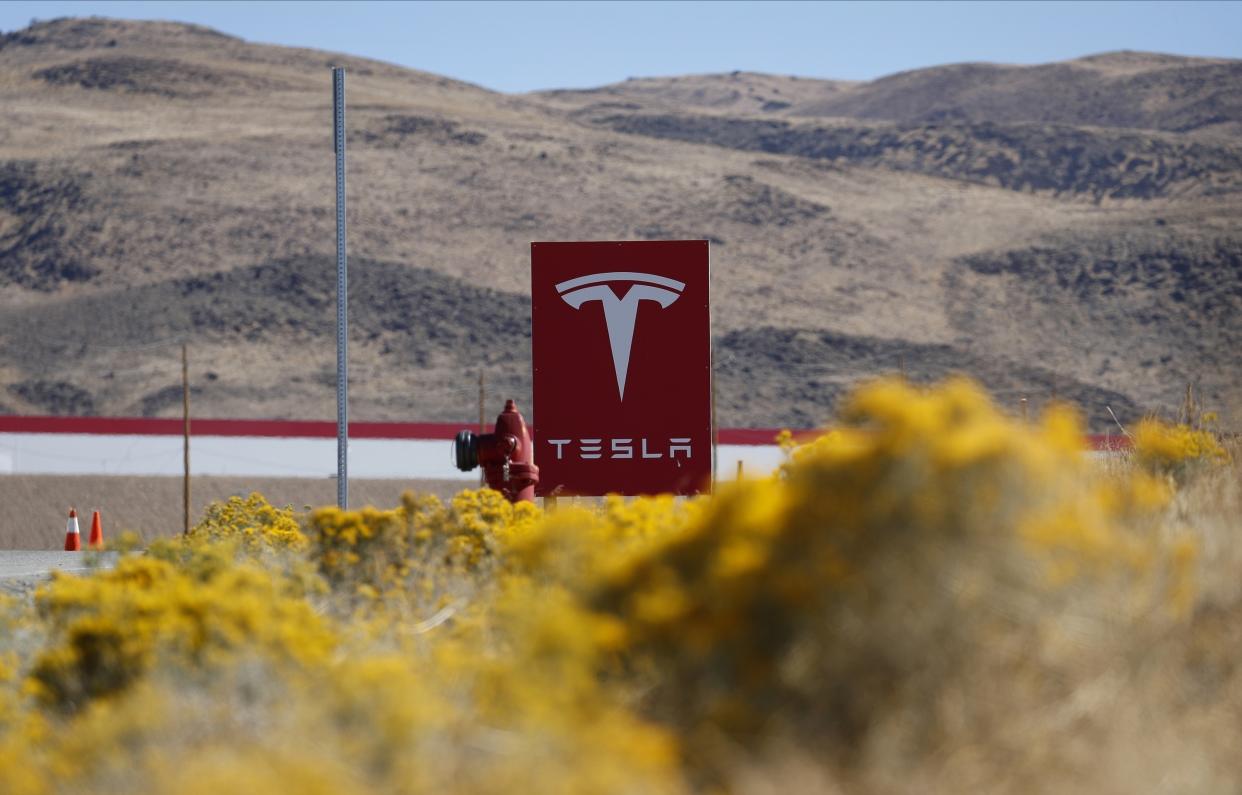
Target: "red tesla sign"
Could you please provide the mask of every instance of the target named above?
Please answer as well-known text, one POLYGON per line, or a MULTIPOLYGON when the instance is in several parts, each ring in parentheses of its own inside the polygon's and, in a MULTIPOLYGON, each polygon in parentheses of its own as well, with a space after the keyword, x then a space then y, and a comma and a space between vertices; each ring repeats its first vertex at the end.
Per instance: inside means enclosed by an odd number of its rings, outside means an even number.
POLYGON ((540 469, 539 495, 570 494, 578 495, 675 493, 692 494, 710 490, 712 467, 710 336, 708 289, 708 245, 706 241, 532 243, 532 329, 534 378, 535 460, 540 469))

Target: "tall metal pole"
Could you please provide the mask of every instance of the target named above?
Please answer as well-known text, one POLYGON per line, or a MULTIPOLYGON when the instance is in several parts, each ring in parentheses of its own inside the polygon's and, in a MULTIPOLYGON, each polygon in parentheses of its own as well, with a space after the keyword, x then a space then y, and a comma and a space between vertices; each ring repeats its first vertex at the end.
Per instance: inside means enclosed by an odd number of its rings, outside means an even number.
POLYGON ((348 508, 348 475, 347 471, 348 443, 348 379, 347 356, 348 341, 347 324, 348 293, 347 288, 345 162, 345 68, 333 67, 334 113, 334 139, 336 182, 337 306, 337 505, 342 509, 348 508))
POLYGON ((183 414, 183 534, 188 535, 190 531, 190 400, 188 380, 188 357, 187 346, 184 342, 181 347, 182 372, 183 414))

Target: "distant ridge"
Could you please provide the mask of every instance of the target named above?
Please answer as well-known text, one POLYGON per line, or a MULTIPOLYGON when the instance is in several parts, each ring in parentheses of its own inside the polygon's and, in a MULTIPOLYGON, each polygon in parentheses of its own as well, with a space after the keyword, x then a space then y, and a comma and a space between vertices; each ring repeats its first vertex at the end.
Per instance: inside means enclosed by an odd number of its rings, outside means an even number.
POLYGON ((224 41, 241 42, 240 38, 226 34, 211 28, 190 23, 154 21, 137 23, 100 17, 80 18, 63 18, 37 20, 26 28, 8 33, 0 32, 0 48, 8 46, 30 46, 74 50, 145 46, 180 46, 191 49, 224 41))
POLYGON ((849 118, 914 124, 947 121, 1011 123, 1028 122, 1234 135, 1242 126, 1242 60, 1185 57, 1156 53, 1118 51, 1062 62, 1032 66, 964 63, 906 71, 868 82, 846 82, 743 73, 640 79, 579 92, 559 91, 544 93, 558 100, 605 95, 658 106, 739 111, 765 111, 780 116, 849 118))

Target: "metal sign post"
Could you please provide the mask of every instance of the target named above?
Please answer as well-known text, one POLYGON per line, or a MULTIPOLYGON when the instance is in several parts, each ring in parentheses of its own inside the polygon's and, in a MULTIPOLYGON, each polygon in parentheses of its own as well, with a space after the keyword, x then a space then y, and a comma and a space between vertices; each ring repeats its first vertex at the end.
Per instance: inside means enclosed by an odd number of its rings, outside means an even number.
POLYGON ((348 383, 347 350, 348 345, 347 320, 348 295, 347 288, 345 164, 345 68, 333 67, 334 144, 336 179, 336 239, 337 261, 337 502, 341 509, 348 508, 348 475, 347 471, 348 445, 348 383))

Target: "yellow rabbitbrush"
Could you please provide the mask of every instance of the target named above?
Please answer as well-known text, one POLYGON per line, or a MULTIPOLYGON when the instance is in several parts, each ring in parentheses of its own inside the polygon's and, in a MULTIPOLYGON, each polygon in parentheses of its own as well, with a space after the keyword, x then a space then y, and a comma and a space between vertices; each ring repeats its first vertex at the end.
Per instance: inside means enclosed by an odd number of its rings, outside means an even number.
POLYGON ((587 597, 594 609, 622 618, 632 654, 652 657, 659 715, 685 727, 703 719, 745 737, 785 721, 789 730, 807 725, 846 744, 861 740, 867 726, 882 718, 883 700, 918 676, 946 677, 996 623, 1024 620, 1004 614, 1048 593, 1049 585, 1090 575, 1094 583, 1127 580, 1145 599, 1186 591, 1187 568, 1164 559, 1155 521, 1168 490, 1143 474, 1115 481, 1099 477, 1082 454, 1083 434, 1072 412, 1056 407, 1034 429, 1011 422, 969 381, 951 381, 932 391, 889 380, 862 389, 846 401, 834 431, 792 452, 791 459, 776 479, 747 482, 724 491, 699 518, 642 550, 605 566, 587 597), (1013 604, 991 602, 1004 593, 1013 604))
MULTIPOLYGON (((1112 771, 1081 752, 1117 737, 1125 748, 1169 744, 1181 731, 1171 716, 1189 712, 1221 742, 1235 736, 1200 705, 1225 704, 1242 681, 1219 672, 1207 685, 1177 650, 1212 659, 1229 645, 1199 622, 1205 600, 1233 598, 1202 577, 1201 531, 1183 520, 1210 520, 1180 504, 1182 481, 1139 467, 1099 468, 1081 454, 1081 427, 1068 409, 1054 408, 1033 427, 1009 421, 970 383, 956 380, 927 390, 890 380, 866 386, 847 399, 830 433, 791 452, 778 475, 731 485, 712 498, 611 500, 549 515, 486 490, 464 492, 449 503, 409 494, 392 510, 323 508, 301 518, 254 495, 214 506, 190 537, 124 557, 114 571, 55 579, 32 598, 0 604, 0 792, 32 795, 66 791, 315 793, 650 793, 798 789, 1031 791, 1053 786, 1051 770, 1096 789, 1119 785, 1153 753, 1112 771), (1116 734, 1129 705, 1169 719, 1134 737, 1116 734), (1177 689, 1147 687, 1163 669, 1196 686, 1194 701, 1176 702, 1177 689)), ((1217 781, 1242 783, 1237 763, 1223 759, 1211 769, 1217 781)), ((1182 761, 1159 757, 1163 776, 1182 761)))
POLYGON ((1168 474, 1183 480, 1189 475, 1206 467, 1224 464, 1229 461, 1229 456, 1216 437, 1210 431, 1181 424, 1172 426, 1150 418, 1139 423, 1134 434, 1134 444, 1136 460, 1142 466, 1153 472, 1168 474))
POLYGON ((269 504, 261 495, 255 493, 246 497, 234 496, 223 502, 213 503, 206 508, 203 519, 191 530, 190 539, 196 541, 222 541, 241 545, 246 552, 253 554, 287 549, 304 550, 309 542, 301 531, 297 519, 290 508, 280 509, 269 504))
POLYGON ((252 562, 238 563, 209 546, 175 561, 150 555, 123 558, 114 569, 83 578, 61 576, 35 594, 36 607, 49 630, 49 640, 31 670, 31 688, 45 704, 64 710, 76 710, 96 698, 117 693, 158 666, 180 668, 182 675, 218 667, 235 658, 272 657, 279 664, 311 665, 326 659, 335 644, 334 635, 306 600, 304 583, 252 562))

